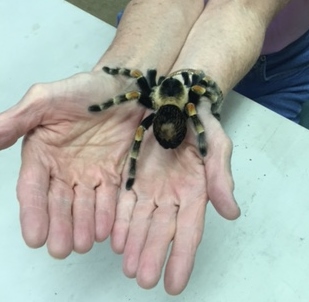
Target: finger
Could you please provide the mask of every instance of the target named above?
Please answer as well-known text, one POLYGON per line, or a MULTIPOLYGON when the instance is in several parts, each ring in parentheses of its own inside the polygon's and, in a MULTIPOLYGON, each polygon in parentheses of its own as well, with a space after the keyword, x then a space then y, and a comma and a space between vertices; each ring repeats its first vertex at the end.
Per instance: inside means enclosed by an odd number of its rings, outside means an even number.
POLYGON ((43 110, 47 104, 48 95, 46 92, 45 86, 40 84, 32 86, 26 94, 19 103, 14 106, 6 111, 0 114, 0 150, 8 147, 14 144, 17 140, 19 138, 41 123, 42 116, 46 110, 43 110))
POLYGON ((105 182, 96 188, 96 195, 95 218, 95 241, 101 242, 108 238, 111 234, 115 218, 116 204, 117 197, 118 191, 118 186, 113 183, 109 183, 105 182))
POLYGON ((94 188, 90 188, 82 184, 79 184, 74 187, 73 216, 73 224, 74 228, 73 230, 74 246, 74 250, 79 253, 85 253, 89 251, 92 247, 94 242, 95 236, 95 215, 94 217, 95 209, 95 192, 94 188))
POLYGON ((123 270, 126 276, 132 278, 136 277, 136 273, 138 266, 140 255, 144 246, 147 236, 148 231, 151 221, 153 212, 155 209, 155 205, 150 202, 143 202, 138 201, 135 206, 130 226, 128 237, 125 246, 124 253, 123 266, 123 270))
POLYGON ((127 239, 129 231, 132 215, 136 202, 136 196, 133 190, 128 191, 124 189, 120 193, 118 201, 115 219, 112 231, 111 244, 113 251, 119 254, 123 253, 127 239))
POLYGON ((73 200, 74 196, 72 188, 60 180, 55 179, 51 179, 50 183, 49 198, 49 209, 50 222, 49 233, 47 243, 48 250, 51 255, 56 258, 65 258, 72 252, 73 248, 73 232, 72 209, 73 200))
POLYGON ((166 290, 169 294, 174 295, 180 294, 186 286, 190 277, 193 268, 196 251, 201 240, 204 228, 206 201, 201 199, 200 201, 192 202, 190 204, 180 207, 177 217, 176 232, 171 251, 166 267, 164 279, 165 287, 166 290))
POLYGON ((28 156, 29 154, 28 150, 24 148, 22 164, 17 185, 17 196, 20 206, 20 220, 23 238, 28 246, 35 248, 37 248, 45 244, 48 232, 49 225, 48 206, 48 195, 50 172, 39 160, 37 160, 32 156, 28 156))
POLYGON ((176 217, 178 209, 178 206, 172 205, 167 205, 163 206, 159 206, 154 212, 146 242, 140 257, 136 278, 139 285, 144 288, 148 289, 154 287, 160 279, 162 270, 166 257, 170 243, 174 236, 176 225, 176 217))
POLYGON ((215 118, 212 118, 212 125, 207 129, 211 129, 208 134, 207 142, 208 146, 208 154, 205 161, 205 166, 207 181, 207 190, 209 198, 218 213, 227 219, 237 219, 241 213, 233 194, 234 184, 231 169, 232 143, 230 139, 224 132, 221 126, 215 118))

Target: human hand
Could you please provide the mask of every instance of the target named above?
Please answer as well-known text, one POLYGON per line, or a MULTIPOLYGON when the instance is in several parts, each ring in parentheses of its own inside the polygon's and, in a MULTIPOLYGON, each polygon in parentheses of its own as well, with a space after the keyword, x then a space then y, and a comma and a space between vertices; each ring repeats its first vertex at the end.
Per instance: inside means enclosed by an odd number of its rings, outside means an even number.
POLYGON ((122 187, 117 207, 111 242, 115 252, 124 253, 123 268, 125 275, 132 278, 136 278, 139 285, 145 288, 153 288, 160 279, 163 266, 167 256, 170 243, 173 241, 171 251, 165 268, 165 290, 171 294, 179 294, 186 286, 193 268, 196 251, 203 235, 206 205, 209 198, 220 215, 228 219, 235 219, 241 214, 233 196, 234 186, 230 168, 230 162, 232 150, 231 142, 224 132, 220 124, 210 112, 210 107, 206 104, 201 104, 198 109, 206 131, 208 150, 206 158, 201 158, 196 146, 196 138, 193 131, 189 132, 184 142, 176 149, 165 150, 158 144, 150 130, 145 136, 141 149, 137 167, 137 177, 132 191, 127 191, 122 187))
POLYGON ((135 130, 145 110, 133 104, 111 109, 107 113, 91 114, 86 110, 90 104, 100 103, 124 90, 128 90, 129 81, 125 79, 115 79, 100 71, 75 75, 68 79, 54 83, 34 85, 17 105, 0 114, 0 150, 8 147, 25 134, 22 150, 22 162, 17 189, 17 194, 20 205, 20 219, 24 240, 31 247, 41 247, 46 241, 50 255, 59 258, 64 258, 73 250, 83 253, 91 249, 94 241, 101 241, 108 237, 113 224, 117 193, 121 182, 122 167, 135 130))

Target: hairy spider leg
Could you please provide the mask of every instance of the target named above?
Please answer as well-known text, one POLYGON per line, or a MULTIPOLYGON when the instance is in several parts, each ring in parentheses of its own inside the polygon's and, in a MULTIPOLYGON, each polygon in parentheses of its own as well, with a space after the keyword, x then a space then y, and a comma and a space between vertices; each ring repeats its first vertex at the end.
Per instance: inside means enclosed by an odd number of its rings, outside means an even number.
MULTIPOLYGON (((217 96, 213 98, 212 109, 211 107, 214 116, 217 117, 218 120, 220 120, 220 114, 223 103, 223 99, 224 100, 222 92, 216 82, 211 79, 210 77, 206 76, 199 82, 199 84, 206 85, 207 85, 209 92, 212 96, 217 96)), ((209 97, 210 99, 213 97, 209 97)))
POLYGON ((164 76, 160 76, 158 80, 158 85, 162 85, 160 84, 167 78, 164 76))
MULTIPOLYGON (((137 83, 141 90, 141 92, 137 91, 133 91, 120 95, 108 100, 101 104, 95 104, 88 107, 89 112, 97 112, 105 110, 115 105, 119 105, 127 101, 136 100, 143 105, 149 109, 153 109, 152 101, 149 97, 150 92, 151 94, 151 89, 149 85, 147 80, 142 73, 142 72, 136 69, 135 70, 131 70, 124 68, 111 68, 104 66, 106 67, 102 67, 103 71, 111 75, 122 75, 128 77, 137 79, 137 83)), ((156 74, 151 69, 150 76, 155 78, 156 74)), ((150 80, 153 81, 153 79, 150 80)))
POLYGON ((107 73, 113 75, 118 75, 118 74, 131 78, 135 78, 137 81, 137 83, 141 90, 143 94, 144 94, 148 96, 151 92, 151 87, 150 87, 146 78, 140 70, 136 69, 131 70, 126 68, 110 68, 106 66, 105 65, 102 69, 107 73))
POLYGON ((183 78, 184 82, 184 86, 185 84, 188 88, 189 87, 192 85, 190 80, 189 73, 187 72, 182 72, 181 74, 183 78))
POLYGON ((188 77, 189 81, 189 86, 192 86, 198 84, 198 82, 206 75, 202 72, 198 73, 198 74, 196 73, 192 74, 191 78, 191 82, 190 79, 189 74, 188 72, 184 72, 183 74, 182 72, 182 75, 185 81, 185 77, 188 77))
POLYGON ((142 121, 136 131, 134 140, 130 153, 129 158, 130 158, 128 179, 126 183, 126 189, 129 190, 131 189, 134 183, 136 174, 136 165, 140 149, 141 144, 144 136, 144 132, 149 129, 153 122, 154 116, 155 118, 155 113, 152 113, 144 119, 142 121))
POLYGON ((204 127, 201 122, 197 115, 196 108, 194 104, 192 103, 187 103, 185 107, 185 110, 187 114, 192 121, 196 132, 197 134, 197 139, 199 151, 200 153, 203 157, 206 156, 207 150, 206 145, 205 132, 204 127))
POLYGON ((156 80, 157 70, 155 69, 149 69, 147 72, 147 79, 149 84, 151 88, 156 86, 157 84, 156 85, 156 80))
POLYGON ((132 91, 125 94, 119 95, 113 98, 112 98, 101 104, 95 104, 88 107, 88 110, 91 112, 96 112, 103 111, 113 106, 118 105, 119 105, 128 101, 137 100, 139 100, 141 97, 141 93, 137 91, 132 91))
POLYGON ((216 83, 209 77, 205 76, 204 78, 200 80, 197 84, 192 86, 191 88, 193 91, 201 96, 205 96, 210 99, 212 103, 221 102, 222 102, 223 96, 221 91, 216 83))
MULTIPOLYGON (((223 102, 223 96, 222 92, 214 81, 209 77, 206 76, 195 85, 191 87, 191 91, 196 94, 200 96, 204 96, 208 98, 211 102, 211 110, 213 115, 219 120, 220 120, 220 113, 223 102)), ((188 95, 192 97, 192 93, 188 95)))
POLYGON ((126 68, 110 68, 105 66, 103 69, 106 73, 113 75, 117 75, 119 74, 127 77, 134 78, 137 80, 137 84, 141 90, 141 94, 139 99, 138 97, 138 102, 145 106, 145 107, 150 109, 154 109, 153 106, 151 98, 148 96, 151 94, 153 85, 156 86, 155 80, 157 71, 155 69, 151 69, 147 71, 147 76, 150 82, 150 84, 149 84, 147 79, 140 70, 136 69, 131 70, 126 68))
POLYGON ((203 77, 205 77, 205 75, 203 72, 199 74, 193 74, 192 77, 192 81, 191 86, 198 84, 203 77))

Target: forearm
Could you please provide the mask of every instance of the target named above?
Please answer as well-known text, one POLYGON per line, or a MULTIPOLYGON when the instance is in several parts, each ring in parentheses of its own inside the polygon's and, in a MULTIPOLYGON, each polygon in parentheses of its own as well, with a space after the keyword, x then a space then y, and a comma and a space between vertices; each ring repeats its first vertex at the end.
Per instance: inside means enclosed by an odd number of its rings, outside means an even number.
POLYGON ((131 0, 127 6, 117 31, 115 38, 107 51, 95 67, 95 71, 101 69, 103 65, 116 66, 121 66, 131 68, 137 68, 145 71, 150 68, 157 68, 160 74, 164 74, 168 72, 175 61, 185 41, 190 30, 202 11, 204 6, 204 0, 185 1, 181 0, 156 0, 131 0))
POLYGON ((274 1, 264 0, 257 1, 253 0, 225 1, 226 0, 210 0, 205 9, 193 27, 179 56, 172 70, 187 68, 201 69, 215 80, 221 88, 224 95, 235 86, 242 77, 246 74, 256 61, 260 53, 262 47, 267 26, 278 10, 282 8, 289 0, 278 0, 274 1))

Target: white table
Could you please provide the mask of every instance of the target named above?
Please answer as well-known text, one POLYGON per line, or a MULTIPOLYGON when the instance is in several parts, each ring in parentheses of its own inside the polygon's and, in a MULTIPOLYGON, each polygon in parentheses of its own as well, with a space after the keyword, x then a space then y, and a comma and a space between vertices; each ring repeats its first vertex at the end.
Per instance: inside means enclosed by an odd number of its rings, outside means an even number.
MULTIPOLYGON (((20 141, 12 147, 0 153, 0 302, 101 301, 162 301, 257 302, 286 302, 309 301, 309 132, 242 97, 233 93, 229 98, 224 109, 223 124, 234 143, 233 169, 236 185, 235 193, 242 210, 241 218, 233 222, 222 220, 209 205, 205 234, 197 255, 195 269, 187 289, 179 297, 170 297, 164 291, 162 283, 149 292, 139 288, 134 281, 123 276, 121 268, 122 258, 112 253, 108 243, 98 244, 86 255, 74 254, 61 261, 51 258, 44 247, 33 251, 25 245, 21 237, 15 188, 20 164, 20 141)), ((91 69, 111 41, 115 31, 112 27, 63 1, 57 0, 14 0, 10 1, 0 0, 1 39, 0 74, 0 111, 4 110, 18 101, 29 87, 35 82, 56 80, 78 72, 91 69)))

